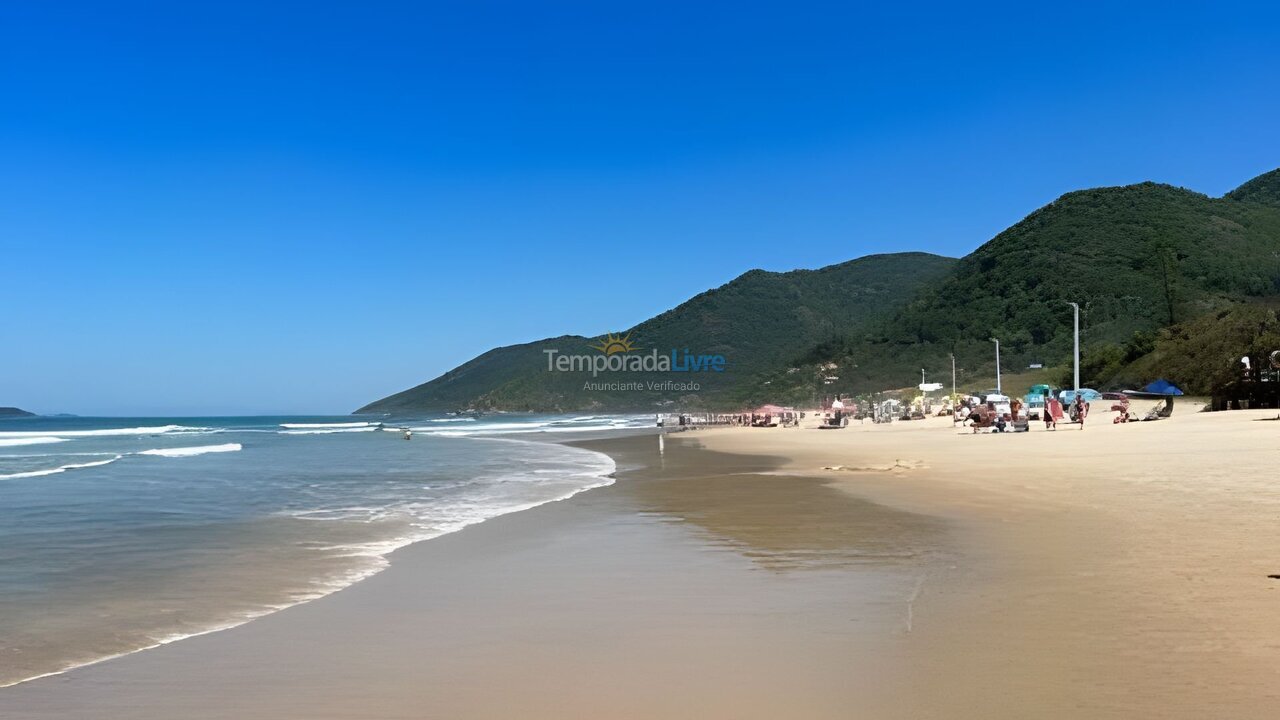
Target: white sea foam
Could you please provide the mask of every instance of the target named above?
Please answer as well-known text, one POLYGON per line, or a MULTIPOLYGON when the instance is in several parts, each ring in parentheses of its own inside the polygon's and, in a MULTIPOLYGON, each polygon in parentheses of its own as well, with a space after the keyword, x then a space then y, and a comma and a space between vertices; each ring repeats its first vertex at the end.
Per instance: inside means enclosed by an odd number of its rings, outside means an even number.
POLYGON ((51 475, 64 472, 70 470, 94 467, 106 465, 114 462, 122 458, 122 455, 116 455, 109 459, 82 463, 74 463, 46 469, 22 472, 4 475, 0 475, 0 480, 27 478, 51 475))
POLYGON ((29 437, 11 437, 13 438, 0 437, 0 447, 11 447, 66 442, 67 438, 43 435, 29 437))
POLYGON ((288 429, 327 428, 353 428, 379 425, 382 423, 366 422, 348 422, 346 423, 281 423, 280 427, 288 429))
POLYGON ((337 508, 290 511, 282 514, 293 518, 321 521, 376 522, 398 519, 407 520, 409 530, 401 536, 368 542, 329 546, 320 549, 337 553, 343 557, 365 557, 377 559, 378 565, 348 582, 331 588, 335 591, 382 569, 386 564, 385 556, 404 546, 452 533, 496 517, 567 499, 588 490, 613 484, 616 465, 610 456, 590 450, 523 440, 500 438, 474 438, 476 442, 516 443, 538 448, 556 447, 563 453, 575 456, 575 467, 510 472, 480 480, 479 484, 499 486, 509 483, 517 483, 540 487, 555 483, 573 483, 565 490, 550 497, 532 498, 502 497, 469 498, 453 504, 443 505, 435 501, 401 503, 388 506, 352 506, 337 508))
POLYGON ((366 425, 368 426, 350 427, 343 427, 300 429, 288 429, 279 431, 279 434, 288 435, 303 435, 326 434, 340 433, 367 432, 377 431, 381 429, 378 425, 366 425))
POLYGON ((444 437, 490 436, 526 433, 578 433, 605 430, 634 429, 652 427, 653 419, 650 415, 643 416, 584 416, 572 418, 560 418, 544 420, 483 422, 461 428, 450 427, 418 426, 410 428, 417 432, 444 437))
MULTIPOLYGON (((364 505, 291 511, 284 514, 295 518, 373 522, 398 518, 410 520, 416 527, 431 529, 431 537, 496 516, 566 498, 586 489, 612 484, 616 466, 613 460, 607 455, 586 449, 544 442, 511 438, 480 437, 467 439, 471 442, 511 444, 554 453, 554 461, 563 464, 558 467, 527 469, 522 467, 456 484, 449 487, 495 487, 510 483, 536 487, 557 484, 569 485, 569 493, 536 500, 527 506, 524 499, 511 497, 504 490, 500 496, 470 496, 452 504, 441 504, 438 500, 405 502, 388 505, 364 505), (441 527, 451 528, 443 532, 436 532, 441 527)), ((408 542, 426 538, 417 535, 408 542)))
MULTIPOLYGON (((390 564, 386 556, 398 548, 451 533, 496 517, 564 500, 591 489, 613 484, 616 465, 609 456, 591 450, 558 446, 561 450, 578 456, 579 467, 545 472, 559 477, 579 479, 581 483, 553 497, 501 505, 467 504, 436 516, 435 523, 417 525, 414 532, 398 538, 337 546, 321 546, 319 550, 339 553, 342 557, 367 557, 370 562, 319 580, 313 587, 293 593, 290 601, 262 607, 199 630, 174 633, 152 639, 151 644, 89 661, 70 664, 58 670, 0 685, 0 689, 40 678, 59 675, 77 668, 151 649, 184 639, 214 633, 241 625, 276 611, 315 600, 350 586, 383 570, 390 564)), ((300 511, 284 514, 292 517, 315 519, 321 521, 358 519, 362 510, 383 518, 386 508, 347 508, 352 513, 317 511, 300 511)), ((544 443, 502 438, 476 438, 475 442, 517 443, 546 447, 544 443)), ((502 478, 490 478, 492 483, 502 478)))
MULTIPOLYGON (((173 458, 194 456, 208 453, 231 452, 242 450, 242 446, 238 442, 219 445, 151 449, 129 454, 137 455, 167 457, 173 458)), ((114 454, 109 459, 79 463, 72 463, 50 468, 0 475, 0 480, 6 480, 38 477, 61 473, 72 470, 103 466, 124 458, 126 454, 114 454)), ((101 455, 97 453, 70 453, 67 455, 101 455)))
POLYGON ((551 426, 552 421, 526 421, 524 422, 485 422, 466 427, 465 429, 441 428, 433 426, 426 426, 412 427, 413 430, 444 436, 457 436, 493 433, 535 432, 551 426))
POLYGON ((210 453, 235 452, 242 450, 242 445, 238 443, 226 443, 226 444, 202 446, 151 449, 138 452, 138 455, 169 457, 173 458, 195 456, 210 453))
POLYGON ((171 433, 199 433, 212 432, 214 428, 193 427, 174 425, 155 426, 124 428, 113 428, 89 430, 53 430, 31 431, 12 431, 0 432, 0 440, 11 438, 28 438, 56 436, 62 438, 111 436, 138 436, 155 435, 171 433))

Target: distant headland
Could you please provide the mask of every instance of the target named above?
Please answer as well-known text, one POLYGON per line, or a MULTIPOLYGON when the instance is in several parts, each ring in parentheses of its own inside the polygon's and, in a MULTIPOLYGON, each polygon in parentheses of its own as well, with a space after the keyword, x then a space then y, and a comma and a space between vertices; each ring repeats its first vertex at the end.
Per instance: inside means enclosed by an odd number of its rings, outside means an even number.
POLYGON ((37 414, 14 407, 0 407, 0 418, 23 417, 33 417, 37 414))

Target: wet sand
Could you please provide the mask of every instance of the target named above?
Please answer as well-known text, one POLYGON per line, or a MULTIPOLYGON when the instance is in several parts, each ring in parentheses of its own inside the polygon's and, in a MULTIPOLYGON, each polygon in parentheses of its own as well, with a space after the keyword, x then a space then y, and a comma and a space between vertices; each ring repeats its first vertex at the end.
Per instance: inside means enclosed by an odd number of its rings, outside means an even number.
POLYGON ((690 435, 683 439, 648 437, 589 442, 619 461, 617 484, 399 550, 387 571, 334 595, 234 628, 0 690, 0 716, 7 718, 779 718, 846 718, 853 709, 885 716, 897 700, 883 689, 906 671, 898 640, 910 631, 912 597, 925 569, 946 561, 946 524, 928 516, 884 507, 830 487, 821 479, 776 475, 781 458, 709 453, 690 435))

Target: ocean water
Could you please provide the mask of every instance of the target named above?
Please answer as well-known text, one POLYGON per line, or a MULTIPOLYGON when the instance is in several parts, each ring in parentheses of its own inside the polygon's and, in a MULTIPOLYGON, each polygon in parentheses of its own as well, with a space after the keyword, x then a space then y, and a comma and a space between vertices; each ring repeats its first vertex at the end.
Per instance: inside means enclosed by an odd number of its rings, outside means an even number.
POLYGON ((598 453, 548 442, 582 433, 653 426, 652 416, 520 416, 465 418, 437 416, 393 422, 346 417, 155 418, 41 418, 0 420, 0 687, 107 658, 226 627, 339 590, 384 568, 391 550, 612 482, 613 461, 598 453), (413 429, 412 441, 402 439, 405 427, 413 429))

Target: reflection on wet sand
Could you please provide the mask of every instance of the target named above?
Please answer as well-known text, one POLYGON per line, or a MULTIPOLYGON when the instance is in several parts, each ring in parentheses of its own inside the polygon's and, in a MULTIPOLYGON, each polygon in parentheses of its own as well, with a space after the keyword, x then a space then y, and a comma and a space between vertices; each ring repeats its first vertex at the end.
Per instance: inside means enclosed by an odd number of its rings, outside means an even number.
POLYGON ((652 513, 693 524, 714 544, 732 549, 773 571, 921 562, 937 555, 944 524, 939 519, 882 506, 828 486, 822 479, 779 474, 780 458, 720 454, 703 449, 695 438, 659 438, 650 445, 599 440, 590 446, 620 458, 620 493, 635 501, 637 512, 652 513))

